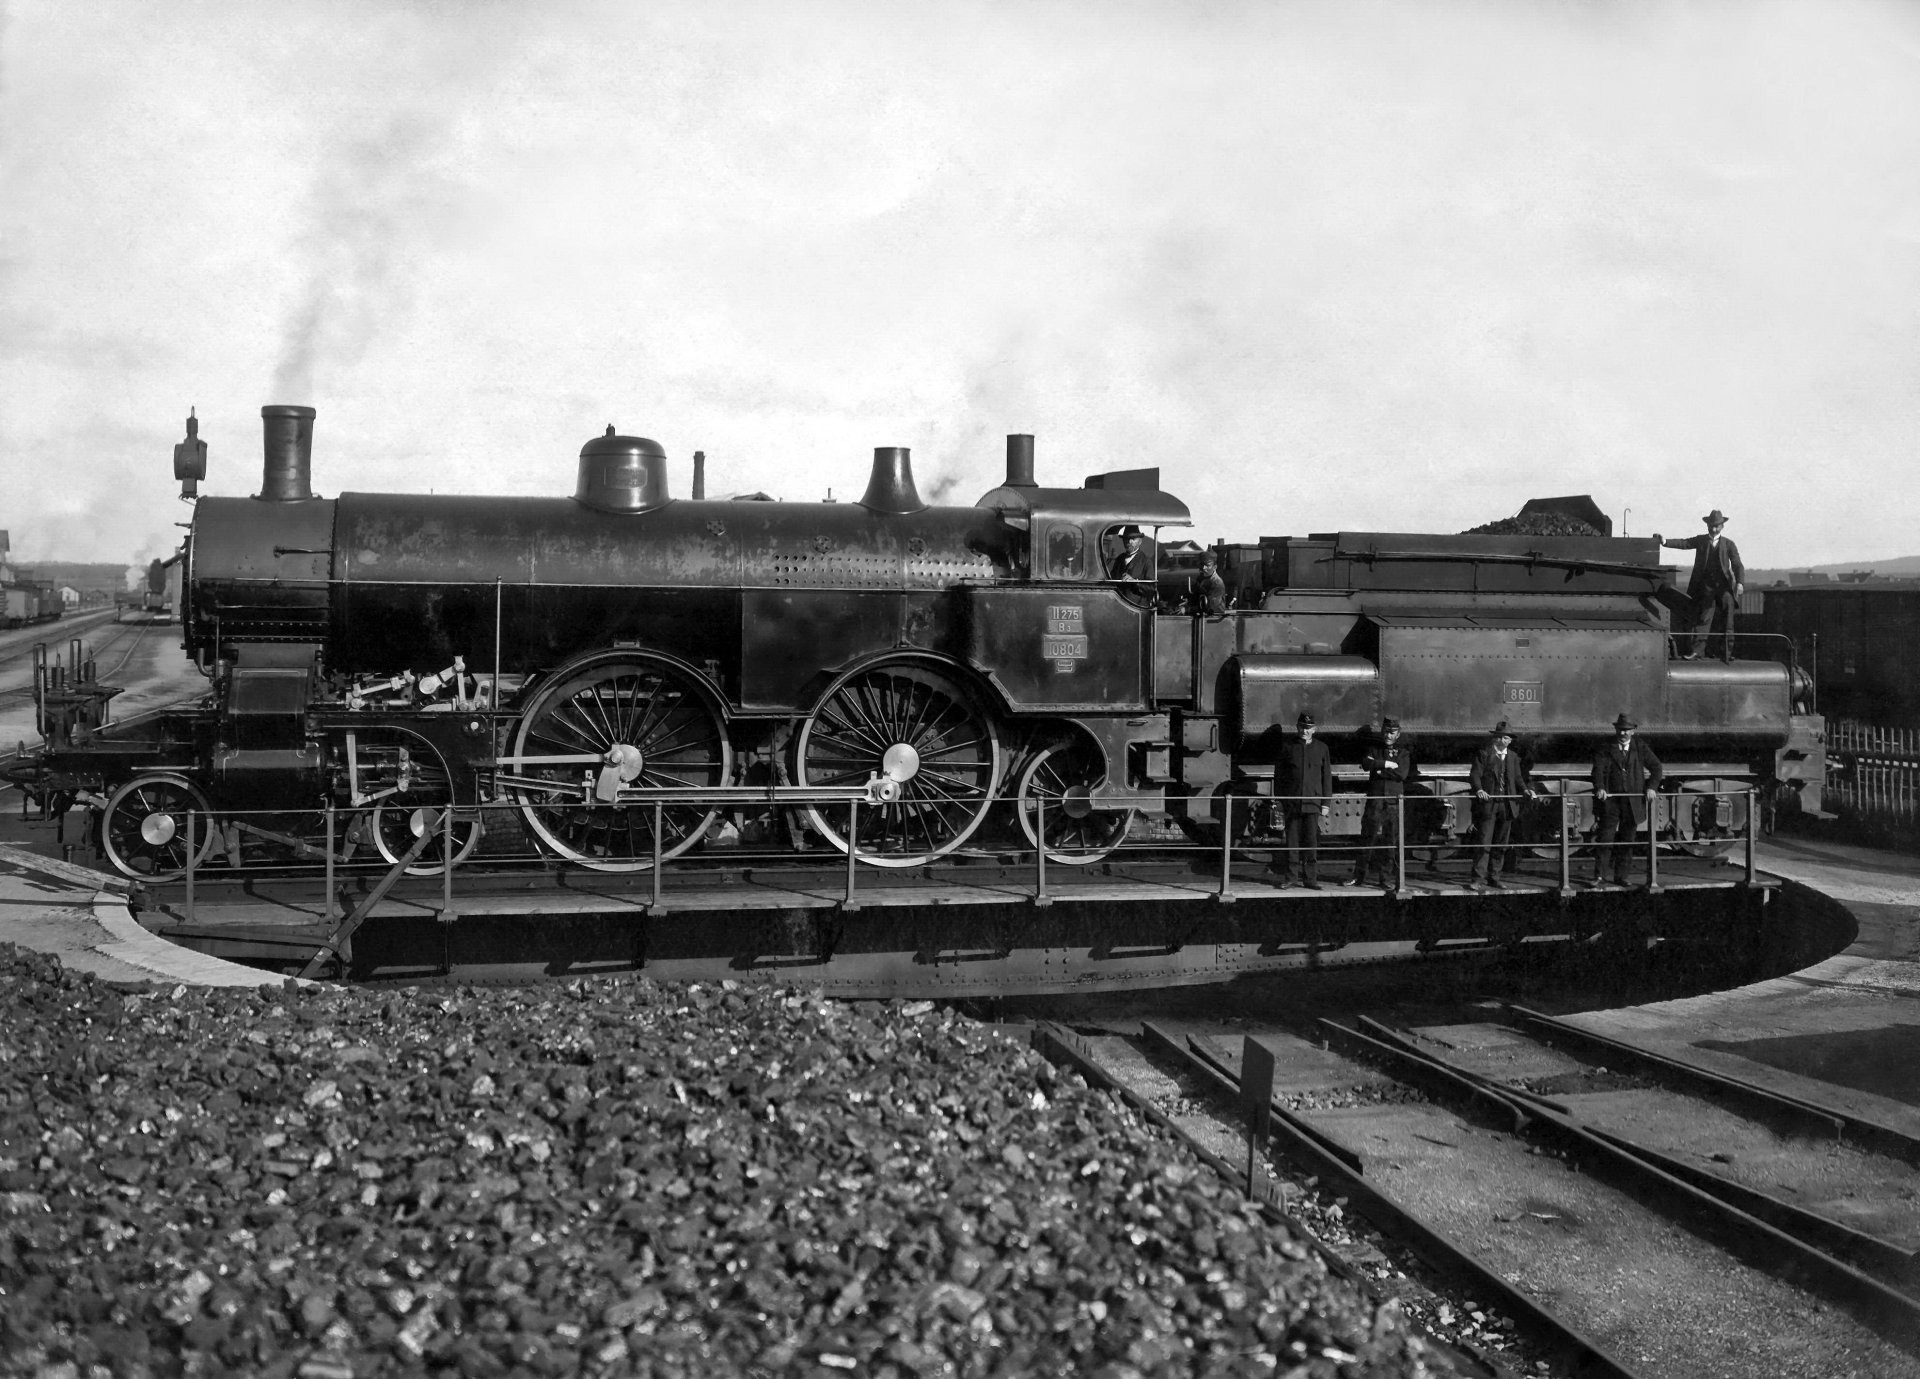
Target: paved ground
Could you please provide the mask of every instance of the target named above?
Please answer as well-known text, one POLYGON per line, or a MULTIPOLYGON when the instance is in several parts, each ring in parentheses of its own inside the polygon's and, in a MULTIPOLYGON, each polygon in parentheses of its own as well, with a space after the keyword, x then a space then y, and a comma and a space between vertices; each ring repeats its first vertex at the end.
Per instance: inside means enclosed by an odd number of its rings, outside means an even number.
POLYGON ((134 921, 125 904, 125 885, 101 874, 38 855, 19 847, 0 844, 0 941, 58 956, 67 968, 92 973, 112 982, 177 982, 207 986, 257 986, 272 980, 260 971, 199 954, 151 935, 134 921))
POLYGON ((1920 1135, 1920 859, 1782 836, 1764 845, 1759 857, 1760 868, 1802 884, 1844 904, 1860 927, 1853 943, 1839 955, 1793 974, 1741 988, 1674 1001, 1567 1017, 1570 1023, 1688 1062, 1851 1112, 1920 1135))

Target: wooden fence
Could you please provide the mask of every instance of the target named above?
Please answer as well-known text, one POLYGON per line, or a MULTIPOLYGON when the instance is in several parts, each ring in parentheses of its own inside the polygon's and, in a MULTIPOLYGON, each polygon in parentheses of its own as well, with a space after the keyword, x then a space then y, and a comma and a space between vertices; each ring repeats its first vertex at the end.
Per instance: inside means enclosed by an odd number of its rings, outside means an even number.
POLYGON ((1828 776, 1824 794, 1827 808, 1841 808, 1868 821, 1910 828, 1920 823, 1920 729, 1882 727, 1850 720, 1832 720, 1827 725, 1828 776))

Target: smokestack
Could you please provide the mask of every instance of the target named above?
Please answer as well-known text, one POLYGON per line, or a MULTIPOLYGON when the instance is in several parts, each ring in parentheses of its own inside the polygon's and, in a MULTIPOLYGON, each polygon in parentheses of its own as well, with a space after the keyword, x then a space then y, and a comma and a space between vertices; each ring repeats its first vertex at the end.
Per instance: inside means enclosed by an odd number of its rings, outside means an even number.
POLYGON ((928 506, 918 495, 911 468, 909 448, 901 447, 877 447, 874 453, 873 467, 867 491, 859 503, 871 511, 901 515, 919 511, 928 506))
POLYGON ((262 406, 264 441, 263 488, 258 498, 269 501, 299 501, 315 497, 310 489, 312 431, 316 411, 312 407, 288 405, 262 406))
POLYGON ((691 498, 695 500, 704 500, 704 480, 705 458, 703 451, 695 451, 693 458, 693 471, 691 491, 691 498))
POLYGON ((1009 434, 1007 438, 1007 466, 1006 487, 1035 487, 1034 450, 1034 437, 1030 434, 1009 434))

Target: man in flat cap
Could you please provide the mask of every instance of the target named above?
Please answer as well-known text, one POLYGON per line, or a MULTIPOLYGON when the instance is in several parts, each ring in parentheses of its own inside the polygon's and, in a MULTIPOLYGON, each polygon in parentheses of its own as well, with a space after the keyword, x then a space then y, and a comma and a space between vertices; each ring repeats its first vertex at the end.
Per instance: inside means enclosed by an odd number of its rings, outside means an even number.
POLYGON ((1472 795, 1477 850, 1469 885, 1476 888, 1482 884, 1493 889, 1503 888, 1499 870, 1493 859, 1496 847, 1504 854, 1510 848, 1513 824, 1520 816, 1523 800, 1535 796, 1517 753, 1511 750, 1513 733, 1504 719, 1490 731, 1487 744, 1475 755, 1469 769, 1469 788, 1472 795))
POLYGON ((1391 892, 1399 885, 1397 858, 1400 845, 1401 798, 1415 771, 1408 748, 1401 744, 1401 724, 1392 717, 1382 717, 1379 733, 1362 754, 1362 765, 1368 777, 1360 838, 1353 875, 1342 886, 1366 884, 1370 877, 1391 892))
POLYGON ((1304 711, 1297 717, 1297 734, 1282 745, 1276 769, 1275 794, 1286 819, 1287 848, 1283 863, 1277 858, 1273 869, 1279 873, 1281 887, 1298 882, 1309 889, 1323 889, 1317 878, 1317 858, 1320 823, 1329 814, 1332 789, 1332 765, 1328 746, 1316 740, 1317 722, 1312 714, 1304 711))
POLYGON ((1636 737, 1637 724, 1622 712, 1615 721, 1615 740, 1595 754, 1591 775, 1597 823, 1594 873, 1591 885, 1600 888, 1609 860, 1616 885, 1629 886, 1637 832, 1646 820, 1647 792, 1658 788, 1665 769, 1649 745, 1636 737))
POLYGON ((1654 539, 1666 548, 1691 549, 1695 555, 1688 587, 1694 622, 1692 647, 1683 659, 1701 659, 1711 632, 1718 626, 1721 659, 1730 663, 1733 658, 1733 620, 1744 585, 1744 566, 1735 543, 1720 534, 1728 518, 1716 507, 1702 519, 1707 528, 1706 533, 1687 538, 1664 540, 1656 533, 1654 539))

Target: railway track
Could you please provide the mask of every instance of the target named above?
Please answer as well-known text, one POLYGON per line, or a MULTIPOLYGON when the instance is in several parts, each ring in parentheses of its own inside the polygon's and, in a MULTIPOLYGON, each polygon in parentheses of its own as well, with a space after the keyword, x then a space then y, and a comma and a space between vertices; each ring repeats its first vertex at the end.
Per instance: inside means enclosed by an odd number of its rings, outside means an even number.
POLYGON ((1201 1024, 1147 1019, 1136 1034, 1083 1035, 1049 1022, 1036 1027, 1036 1047, 1124 1095, 1263 1197, 1319 1230, 1332 1248, 1439 1333, 1527 1373, 1628 1376, 1911 1375, 1920 1361, 1920 1215, 1911 1172, 1920 1146, 1888 1129, 1721 1078, 1706 1082, 1683 1067, 1630 1062, 1624 1051, 1529 1011, 1514 1010, 1509 1024, 1469 1020, 1405 1032, 1363 1016, 1316 1024, 1309 1039, 1296 1029, 1250 1022, 1238 1046, 1201 1024), (1243 1061, 1252 1049, 1253 1087, 1270 1086, 1271 1150, 1252 1155, 1243 1061))

